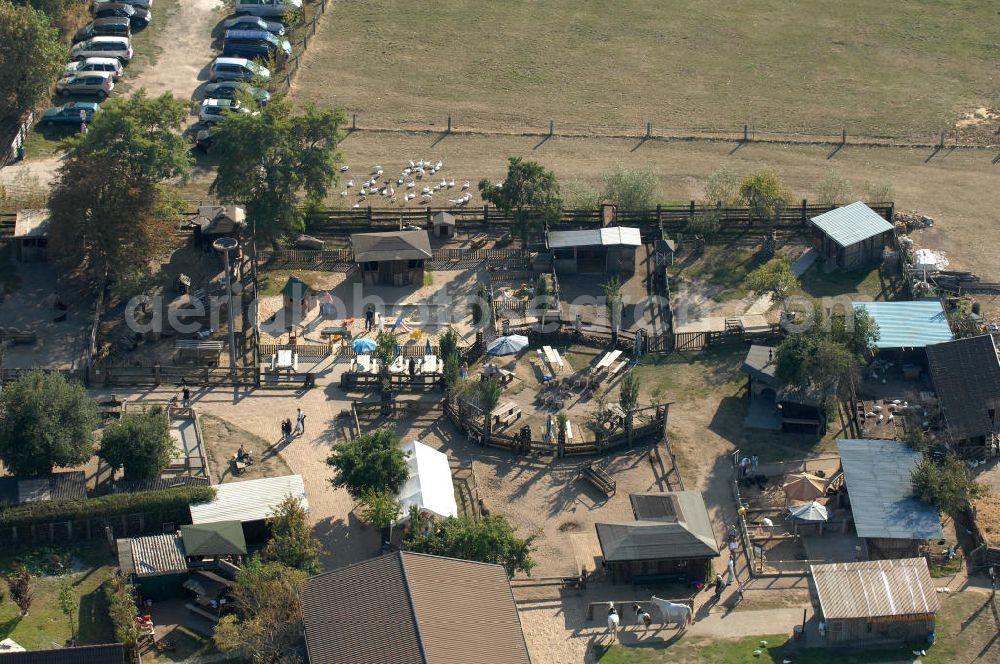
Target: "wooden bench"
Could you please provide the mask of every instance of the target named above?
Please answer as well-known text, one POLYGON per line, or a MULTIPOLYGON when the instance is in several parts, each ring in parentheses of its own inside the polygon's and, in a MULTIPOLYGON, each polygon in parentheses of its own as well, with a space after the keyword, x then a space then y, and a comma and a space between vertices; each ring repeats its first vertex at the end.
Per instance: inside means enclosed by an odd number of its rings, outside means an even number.
POLYGON ((489 239, 487 235, 483 233, 479 233, 471 238, 470 242, 470 246, 472 250, 477 250, 485 246, 489 239))
POLYGON ((604 471, 599 468, 594 467, 591 462, 582 472, 582 477, 591 483, 600 490, 607 496, 612 496, 616 494, 616 482, 604 471))
POLYGON ((506 402, 501 404, 491 412, 491 416, 497 426, 507 426, 521 417, 521 409, 514 402, 506 402))

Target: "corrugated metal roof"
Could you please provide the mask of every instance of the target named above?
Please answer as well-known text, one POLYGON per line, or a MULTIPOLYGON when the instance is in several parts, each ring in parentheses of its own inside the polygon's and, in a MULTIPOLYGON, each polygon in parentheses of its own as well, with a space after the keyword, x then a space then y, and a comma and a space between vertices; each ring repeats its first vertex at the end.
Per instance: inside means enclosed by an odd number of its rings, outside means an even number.
POLYGON ((429 259, 433 257, 427 231, 421 230, 413 231, 397 231, 378 233, 364 233, 352 234, 350 238, 356 262, 411 260, 429 259))
POLYGON ((573 247, 602 246, 617 246, 621 245, 638 246, 642 245, 640 229, 631 227, 606 227, 606 228, 564 231, 550 231, 547 237, 549 249, 553 249, 573 247))
POLYGON ((24 238, 43 237, 47 235, 48 230, 50 223, 49 211, 46 207, 42 209, 21 209, 16 212, 14 238, 17 239, 24 238))
POLYGON ((811 570, 823 616, 826 620, 868 618, 930 614, 936 613, 941 607, 924 558, 915 558, 836 564, 812 565, 811 570))
POLYGON ((1 660, 5 664, 125 664, 125 652, 123 644, 110 644, 108 645, 97 645, 34 651, 4 653, 1 660))
POLYGON ((0 478, 0 505, 7 504, 14 505, 37 501, 62 500, 83 500, 87 498, 86 487, 86 477, 84 471, 68 471, 45 475, 33 476, 17 476, 0 478))
POLYGON ((988 435, 994 432, 997 425, 990 416, 990 410, 995 410, 1000 397, 1000 360, 993 337, 989 334, 926 346, 930 374, 951 434, 957 440, 988 435))
POLYGON ((879 326, 879 338, 875 345, 880 349, 911 348, 922 348, 929 345, 949 341, 953 336, 941 303, 937 299, 916 301, 882 302, 855 302, 853 307, 866 309, 879 326))
POLYGON ((835 209, 812 218, 811 222, 832 240, 842 247, 847 247, 869 238, 893 230, 892 224, 862 202, 858 201, 849 205, 835 209))
POLYGON ((187 564, 183 542, 179 534, 167 534, 133 538, 129 540, 119 540, 119 551, 123 548, 121 544, 125 542, 130 550, 132 571, 139 577, 152 576, 162 574, 169 574, 187 571, 187 564))
POLYGON ((501 566, 406 552, 396 552, 310 578, 303 593, 304 620, 308 657, 311 664, 462 664, 488 660, 493 664, 531 664, 507 575, 501 566))
POLYGON ((243 530, 241 523, 237 521, 224 521, 209 524, 189 525, 181 525, 181 532, 185 550, 189 556, 209 556, 242 555, 247 554, 247 547, 243 530))
POLYGON ((755 345, 751 345, 746 357, 741 367, 741 370, 756 379, 770 385, 775 385, 777 382, 775 377, 776 365, 776 359, 774 355, 774 348, 770 346, 755 345))
POLYGON ((255 479, 221 484, 216 486, 217 495, 211 502, 191 505, 190 510, 193 524, 213 523, 223 521, 238 521, 242 523, 265 519, 271 516, 273 510, 286 496, 291 495, 300 499, 307 513, 310 509, 305 493, 302 475, 291 475, 281 477, 255 479))
POLYGON ((914 497, 911 477, 913 470, 922 458, 922 454, 913 450, 902 441, 857 439, 837 441, 858 537, 918 540, 940 539, 943 535, 938 510, 914 497))

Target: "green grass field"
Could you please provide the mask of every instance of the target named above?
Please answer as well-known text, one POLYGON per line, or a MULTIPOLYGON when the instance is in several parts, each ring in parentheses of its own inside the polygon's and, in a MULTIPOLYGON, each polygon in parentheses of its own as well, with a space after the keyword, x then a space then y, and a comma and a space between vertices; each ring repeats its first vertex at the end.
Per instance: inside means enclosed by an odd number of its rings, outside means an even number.
POLYGON ((298 101, 341 105, 358 115, 359 126, 441 126, 452 112, 456 126, 489 129, 547 128, 549 119, 565 130, 639 130, 652 120, 655 129, 735 130, 748 123, 761 133, 792 132, 839 134, 844 126, 854 135, 931 138, 965 112, 995 103, 999 88, 994 69, 1000 43, 995 5, 967 0, 915 0, 904 5, 855 0, 837 2, 766 0, 750 3, 713 0, 680 0, 673 2, 570 0, 512 0, 490 3, 460 0, 422 9, 401 0, 388 0, 375 7, 360 0, 342 0, 334 3, 296 81, 293 96, 298 101))

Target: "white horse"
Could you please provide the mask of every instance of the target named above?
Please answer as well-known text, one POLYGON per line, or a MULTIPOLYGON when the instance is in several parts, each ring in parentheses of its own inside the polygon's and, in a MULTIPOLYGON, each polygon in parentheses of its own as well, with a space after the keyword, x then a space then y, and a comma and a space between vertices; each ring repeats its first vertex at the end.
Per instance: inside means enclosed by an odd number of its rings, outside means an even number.
POLYGON ((612 642, 618 639, 618 635, 620 627, 620 619, 613 602, 608 602, 608 615, 607 622, 608 630, 611 635, 612 642))
POLYGON ((673 603, 652 595, 651 599, 652 603, 656 605, 663 617, 663 624, 677 624, 679 630, 685 629, 687 625, 691 624, 693 620, 692 610, 690 606, 686 604, 673 603))

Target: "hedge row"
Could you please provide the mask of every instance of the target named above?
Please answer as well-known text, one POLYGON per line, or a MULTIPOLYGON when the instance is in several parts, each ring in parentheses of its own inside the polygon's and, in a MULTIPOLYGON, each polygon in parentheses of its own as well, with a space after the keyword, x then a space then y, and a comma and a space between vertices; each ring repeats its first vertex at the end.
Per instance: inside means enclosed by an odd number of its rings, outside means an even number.
POLYGON ((122 574, 118 573, 103 582, 102 587, 109 618, 114 630, 115 641, 123 644, 130 651, 135 648, 138 640, 138 628, 136 620, 137 615, 133 587, 122 574))
POLYGON ((191 504, 207 502, 215 498, 216 488, 209 486, 183 486, 158 491, 112 494, 84 500, 40 501, 28 503, 0 510, 0 527, 25 526, 58 522, 106 518, 130 514, 162 514, 184 510, 191 504))

